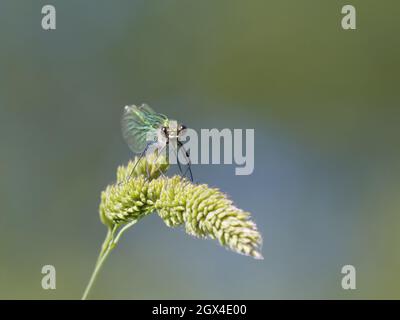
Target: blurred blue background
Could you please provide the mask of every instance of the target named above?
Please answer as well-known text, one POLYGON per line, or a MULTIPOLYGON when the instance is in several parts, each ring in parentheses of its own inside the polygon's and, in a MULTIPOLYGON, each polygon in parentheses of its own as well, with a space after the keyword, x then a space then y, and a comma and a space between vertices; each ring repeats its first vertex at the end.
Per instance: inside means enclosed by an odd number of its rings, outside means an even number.
POLYGON ((0 299, 79 299, 83 293, 106 231, 98 216, 100 193, 114 179, 117 166, 133 157, 120 134, 120 121, 123 105, 146 102, 156 110, 193 128, 255 128, 255 172, 249 176, 235 176, 234 166, 193 166, 196 181, 218 187, 232 198, 237 206, 251 213, 264 237, 263 262, 229 252, 212 241, 193 239, 182 230, 168 228, 157 215, 148 216, 127 233, 102 270, 91 297, 102 299, 179 299, 372 298, 400 298, 399 210, 400 206, 399 90, 400 52, 400 3, 396 1, 351 0, 357 11, 357 31, 344 31, 341 27, 341 8, 349 1, 241 1, 237 0, 211 1, 103 1, 28 1, 2 0, 0 11, 0 299), (41 27, 41 7, 52 3, 57 9, 57 30, 44 32, 41 27), (355 265, 357 272, 357 290, 344 291, 341 287, 341 267, 347 264, 355 265), (41 267, 46 264, 55 265, 57 272, 57 290, 41 289, 41 267))

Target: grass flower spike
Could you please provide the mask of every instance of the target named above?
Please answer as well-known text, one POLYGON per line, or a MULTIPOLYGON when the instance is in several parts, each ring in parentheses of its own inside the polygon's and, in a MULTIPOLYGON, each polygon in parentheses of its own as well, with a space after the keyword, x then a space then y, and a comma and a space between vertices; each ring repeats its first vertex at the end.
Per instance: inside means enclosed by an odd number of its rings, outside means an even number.
POLYGON ((142 218, 153 212, 157 213, 167 226, 172 227, 184 226, 186 232, 194 237, 216 239, 221 245, 234 251, 258 259, 263 259, 260 251, 262 239, 254 222, 250 220, 250 214, 234 206, 227 196, 217 189, 211 188, 204 184, 194 184, 181 176, 167 177, 163 174, 168 170, 168 165, 165 160, 154 153, 141 160, 135 168, 136 158, 125 167, 119 167, 117 171, 117 180, 115 184, 109 186, 102 192, 99 212, 101 221, 108 227, 108 234, 104 243, 93 274, 83 298, 85 299, 103 262, 111 250, 115 247, 123 233, 142 218))

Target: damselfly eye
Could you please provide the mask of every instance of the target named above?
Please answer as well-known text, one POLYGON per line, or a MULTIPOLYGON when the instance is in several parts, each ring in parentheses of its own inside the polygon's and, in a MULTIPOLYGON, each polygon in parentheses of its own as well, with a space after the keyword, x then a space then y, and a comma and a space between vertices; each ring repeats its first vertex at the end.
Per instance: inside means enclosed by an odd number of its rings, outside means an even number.
POLYGON ((180 132, 188 128, 184 125, 182 124, 180 124, 178 130, 178 132, 180 132))
POLYGON ((165 136, 167 136, 168 132, 168 131, 167 127, 163 126, 162 129, 161 129, 165 136))

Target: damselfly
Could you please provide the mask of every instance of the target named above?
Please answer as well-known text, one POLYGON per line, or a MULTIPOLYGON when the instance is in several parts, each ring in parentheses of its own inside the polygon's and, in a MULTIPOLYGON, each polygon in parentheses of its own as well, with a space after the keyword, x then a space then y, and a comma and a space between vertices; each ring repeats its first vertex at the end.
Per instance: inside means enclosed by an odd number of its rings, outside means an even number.
POLYGON ((150 146, 157 148, 159 154, 172 146, 169 141, 176 138, 176 148, 175 153, 179 170, 184 177, 189 172, 190 181, 194 181, 191 169, 189 155, 184 148, 180 139, 186 130, 186 126, 182 124, 178 125, 176 121, 168 119, 165 115, 156 112, 145 103, 140 106, 133 105, 125 106, 122 121, 122 133, 125 140, 132 151, 137 154, 140 154, 139 158, 132 171, 132 173, 136 166, 146 154, 150 146), (183 172, 178 153, 181 151, 186 159, 187 169, 183 172))

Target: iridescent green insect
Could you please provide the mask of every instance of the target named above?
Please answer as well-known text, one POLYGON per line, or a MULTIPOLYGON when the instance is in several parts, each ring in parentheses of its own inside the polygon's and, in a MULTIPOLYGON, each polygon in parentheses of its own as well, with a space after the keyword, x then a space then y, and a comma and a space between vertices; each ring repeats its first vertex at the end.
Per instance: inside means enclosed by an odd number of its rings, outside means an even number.
MULTIPOLYGON (((177 139, 178 151, 183 150, 183 146, 179 139, 187 127, 182 124, 176 125, 176 121, 169 120, 165 115, 156 112, 146 104, 142 104, 141 106, 132 105, 124 107, 124 113, 122 119, 122 133, 124 138, 131 150, 135 153, 140 155, 138 163, 151 145, 155 145, 159 151, 167 147, 168 147, 170 139, 175 138, 177 139)), ((183 175, 189 172, 191 181, 193 180, 188 153, 185 150, 185 156, 188 160, 188 168, 183 175)), ((178 158, 178 163, 179 169, 182 173, 181 165, 178 158)))

